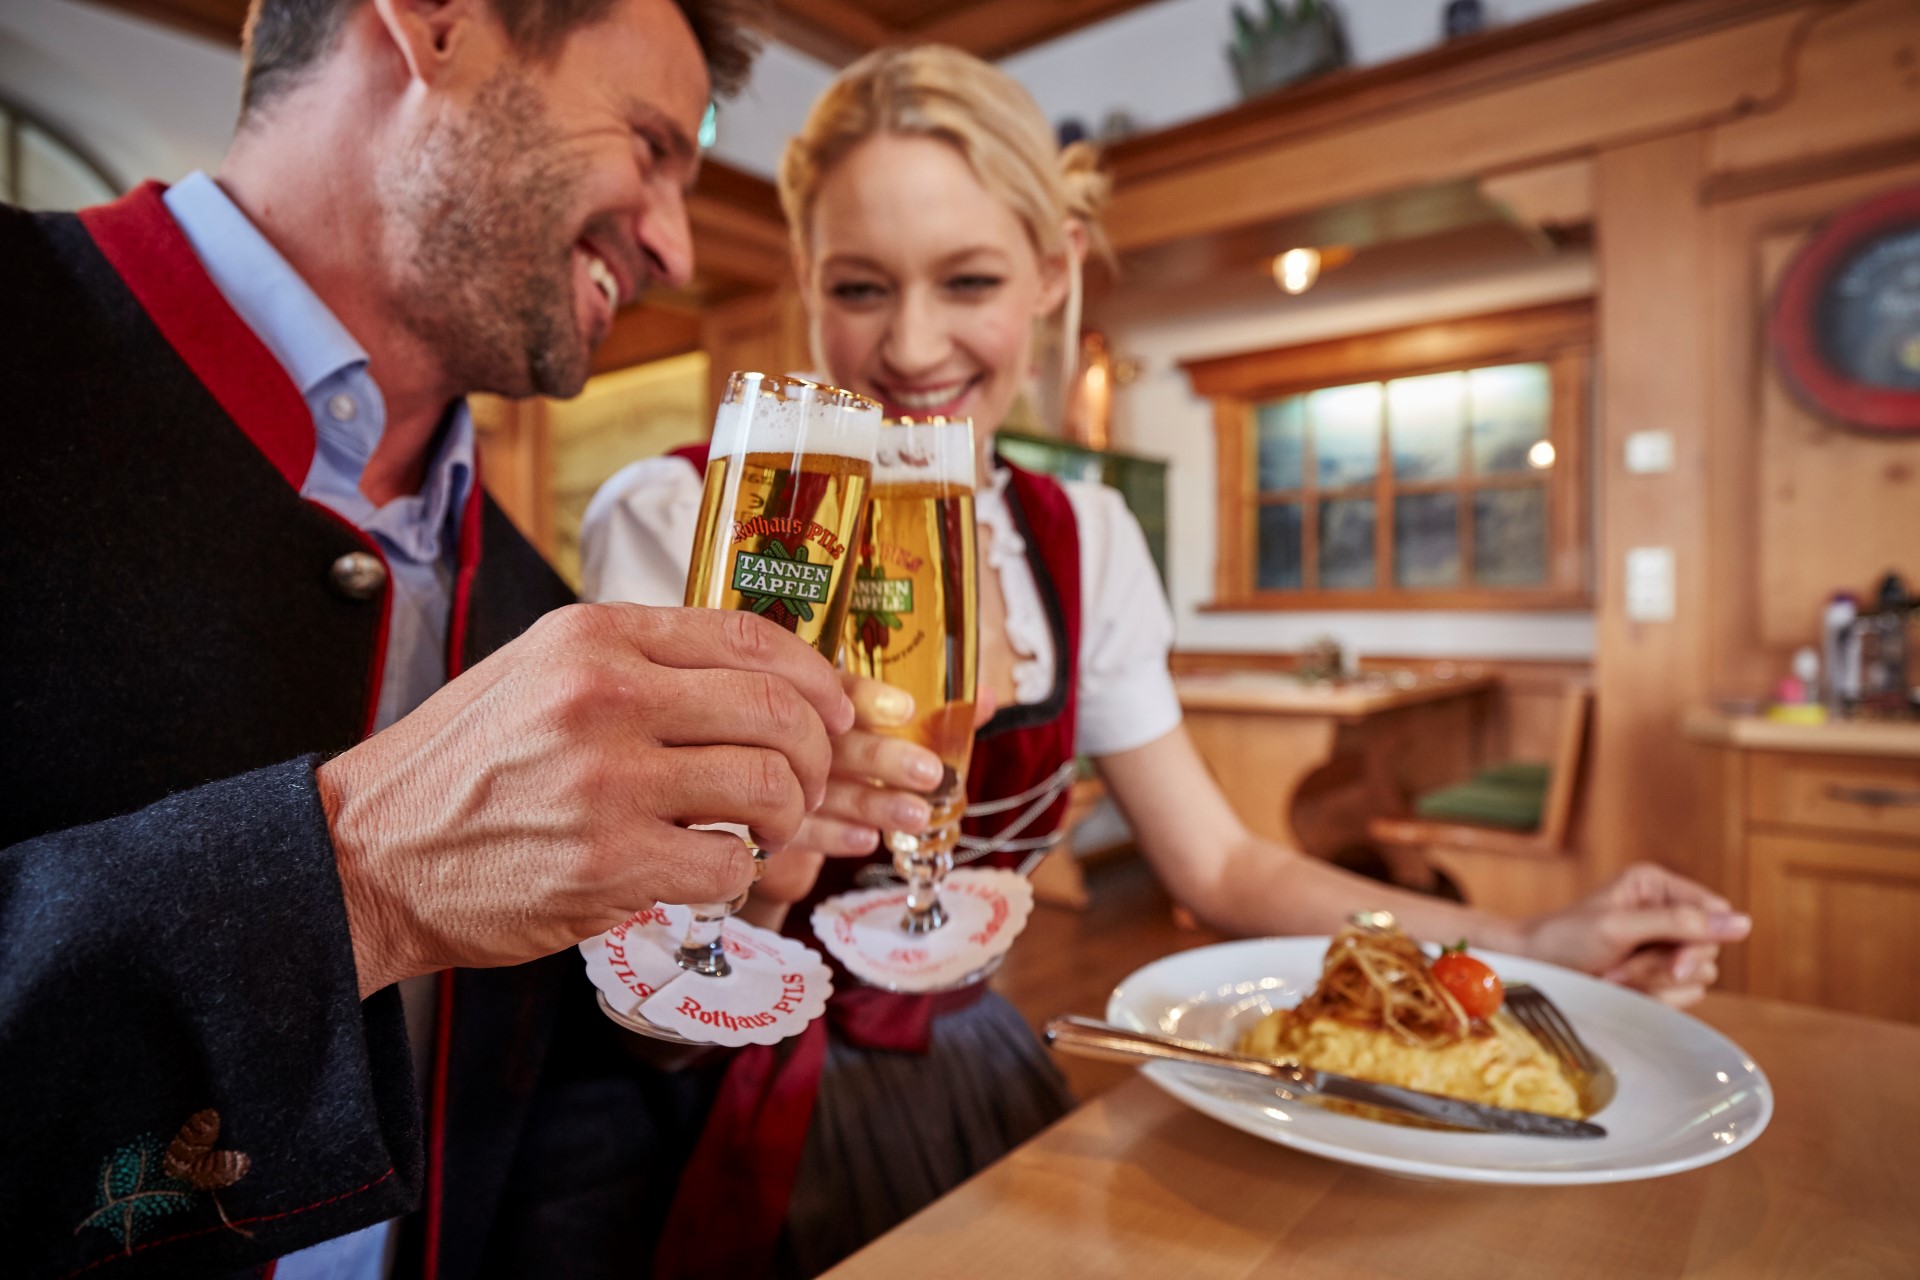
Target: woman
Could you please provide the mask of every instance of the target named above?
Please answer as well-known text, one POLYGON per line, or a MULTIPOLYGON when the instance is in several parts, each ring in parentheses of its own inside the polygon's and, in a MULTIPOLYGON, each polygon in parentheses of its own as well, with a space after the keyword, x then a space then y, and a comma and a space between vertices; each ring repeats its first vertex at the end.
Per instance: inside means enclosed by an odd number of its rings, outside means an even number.
MULTIPOLYGON (((1329 933, 1358 907, 1391 909, 1416 938, 1456 938, 1601 974, 1686 1004, 1714 980, 1717 943, 1743 937, 1747 923, 1712 893, 1652 866, 1637 867, 1593 897, 1540 919, 1517 921, 1375 884, 1248 833, 1212 780, 1184 730, 1166 661, 1173 630, 1141 532, 1114 491, 1029 475, 993 461, 989 442, 1030 375, 1036 329, 1051 322, 1077 328, 1078 281, 1106 188, 1082 145, 1057 153, 1048 124, 1029 94, 992 66, 948 48, 879 51, 848 68, 825 93, 784 155, 779 184, 823 378, 881 401, 891 415, 970 416, 984 441, 979 476, 981 687, 1000 709, 981 730, 968 788, 980 811, 967 830, 981 843, 1025 820, 992 860, 1016 867, 1043 850, 1061 818, 1075 751, 1093 758, 1154 869, 1176 898, 1215 928, 1242 934, 1329 933)), ((992 995, 918 1002, 861 991, 858 1010, 835 1019, 787 1218, 785 1265, 803 1275, 824 1268, 1052 1119, 1067 1103, 1057 1076, 1012 1008, 992 995), (925 1054, 888 1053, 884 1028, 930 1021, 925 1054)), ((912 795, 939 775, 938 760, 914 747, 856 732, 842 741, 830 800, 757 890, 762 903, 797 903, 786 928, 802 934, 811 902, 852 885, 853 858, 876 850, 879 827, 922 828, 927 808, 912 795)), ((590 596, 677 602, 700 494, 699 468, 676 456, 630 466, 594 498, 584 534, 590 596)), ((714 1129, 767 1095, 731 1090, 714 1129)), ((696 1159, 691 1181, 722 1160, 710 1143, 696 1159)))

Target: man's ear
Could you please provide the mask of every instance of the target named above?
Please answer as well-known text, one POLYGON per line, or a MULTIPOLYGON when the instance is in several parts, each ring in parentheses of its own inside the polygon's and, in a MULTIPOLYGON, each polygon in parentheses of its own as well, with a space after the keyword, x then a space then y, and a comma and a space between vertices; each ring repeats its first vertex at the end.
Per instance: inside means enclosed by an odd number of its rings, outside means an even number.
POLYGON ((489 16, 485 0, 372 0, 373 7, 413 79, 429 86, 437 82, 454 63, 476 24, 489 16))

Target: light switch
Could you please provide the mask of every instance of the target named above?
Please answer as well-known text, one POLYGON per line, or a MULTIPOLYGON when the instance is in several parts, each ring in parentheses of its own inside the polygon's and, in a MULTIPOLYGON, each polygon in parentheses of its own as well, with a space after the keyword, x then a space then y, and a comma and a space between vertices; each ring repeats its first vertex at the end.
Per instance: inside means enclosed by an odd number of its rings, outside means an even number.
POLYGON ((1626 558, 1626 611, 1629 619, 1637 621, 1671 621, 1675 614, 1675 557, 1671 547, 1641 547, 1629 549, 1626 558))
POLYGON ((1662 431, 1642 431, 1629 434, 1625 442, 1625 463, 1627 472, 1641 474, 1667 472, 1672 469, 1674 460, 1674 444, 1672 434, 1662 431))

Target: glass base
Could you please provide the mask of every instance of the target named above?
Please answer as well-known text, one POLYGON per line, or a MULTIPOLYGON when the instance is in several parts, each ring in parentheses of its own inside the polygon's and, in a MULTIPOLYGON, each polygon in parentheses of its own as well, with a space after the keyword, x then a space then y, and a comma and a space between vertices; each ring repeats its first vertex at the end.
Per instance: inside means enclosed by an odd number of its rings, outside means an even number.
POLYGON ((604 993, 596 992, 597 1003, 605 1016, 622 1027, 637 1034, 668 1043, 702 1049, 713 1048, 711 1044, 693 1040, 667 1029, 660 1027, 637 1013, 624 1014, 615 1010, 604 993))
POLYGON ((728 976, 733 970, 727 959, 720 937, 716 934, 709 943, 684 943, 676 954, 676 961, 681 968, 702 976, 715 978, 728 976))

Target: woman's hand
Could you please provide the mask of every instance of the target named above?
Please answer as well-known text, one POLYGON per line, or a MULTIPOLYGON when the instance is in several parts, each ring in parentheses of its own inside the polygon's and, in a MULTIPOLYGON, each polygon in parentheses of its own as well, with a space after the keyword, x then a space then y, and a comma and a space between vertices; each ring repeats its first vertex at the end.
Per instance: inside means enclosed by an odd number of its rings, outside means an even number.
POLYGON ((938 755, 912 743, 877 732, 908 723, 915 711, 911 695, 880 682, 843 672, 844 687, 855 708, 855 727, 833 740, 831 768, 822 805, 806 817, 785 849, 769 859, 753 892, 755 902, 785 906, 800 900, 810 891, 827 856, 865 856, 879 849, 882 829, 918 833, 926 828, 932 812, 923 794, 939 784, 944 771, 938 755))
POLYGON ((1524 925, 1527 954, 1645 991, 1677 1007, 1695 1003, 1718 977, 1716 960, 1720 944, 1743 940, 1751 929, 1750 917, 1734 911, 1730 903, 1698 884, 1651 863, 1635 864, 1604 888, 1560 911, 1537 918, 1524 925))

